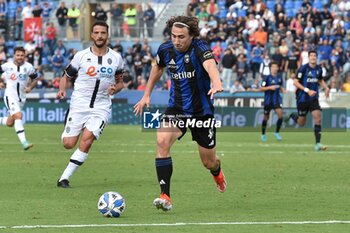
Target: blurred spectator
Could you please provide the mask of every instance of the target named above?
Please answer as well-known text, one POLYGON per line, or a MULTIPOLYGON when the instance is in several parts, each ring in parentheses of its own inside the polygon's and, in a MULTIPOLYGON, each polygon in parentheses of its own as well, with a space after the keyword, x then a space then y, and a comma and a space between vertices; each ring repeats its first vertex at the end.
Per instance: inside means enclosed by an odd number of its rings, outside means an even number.
POLYGON ((28 62, 32 64, 36 70, 39 66, 43 65, 42 64, 42 56, 41 56, 39 51, 36 49, 35 48, 34 53, 31 53, 27 55, 28 62))
POLYGON ((149 3, 148 5, 147 3, 147 8, 145 12, 144 13, 144 20, 146 24, 147 33, 147 37, 151 38, 153 37, 153 33, 155 20, 155 12, 149 3))
POLYGON ((342 85, 341 90, 342 92, 346 92, 350 93, 350 73, 348 73, 345 79, 345 81, 342 85))
POLYGON ((7 7, 7 2, 4 0, 0 0, 0 29, 5 29, 6 25, 6 21, 7 7))
POLYGON ((54 48, 54 55, 56 52, 56 50, 60 50, 60 55, 64 56, 64 58, 67 54, 67 50, 65 46, 64 45, 62 40, 57 40, 56 44, 54 48))
POLYGON ((139 54, 136 54, 134 57, 134 64, 133 64, 135 76, 137 77, 140 76, 142 77, 143 70, 143 66, 144 66, 142 62, 141 58, 139 54))
POLYGON ((134 5, 133 4, 129 4, 124 14, 127 19, 128 20, 126 20, 129 32, 129 36, 134 37, 136 37, 137 33, 137 27, 136 29, 137 23, 137 11, 134 5))
POLYGON ((137 90, 142 91, 144 91, 146 89, 146 85, 147 83, 145 79, 143 78, 141 77, 143 76, 137 76, 137 84, 138 82, 137 90))
POLYGON ((216 0, 210 0, 206 7, 206 11, 209 15, 210 17, 210 15, 215 16, 219 13, 219 8, 215 1, 216 0))
POLYGON ((125 70, 124 74, 123 75, 123 80, 124 88, 126 88, 130 90, 133 89, 135 89, 133 81, 134 79, 130 74, 129 70, 125 70))
POLYGON ((257 31, 253 33, 254 37, 254 44, 258 43, 262 45, 263 46, 265 46, 267 42, 268 38, 268 35, 266 31, 264 31, 264 29, 262 25, 260 25, 257 31))
POLYGON ((126 68, 127 69, 130 71, 133 71, 134 58, 134 54, 131 47, 127 47, 127 50, 124 55, 125 62, 126 68))
POLYGON ((283 107, 286 108, 295 108, 296 106, 296 97, 295 95, 297 87, 294 85, 294 79, 296 78, 296 74, 295 73, 291 73, 286 82, 286 89, 285 87, 286 92, 284 93, 283 100, 283 107))
POLYGON ((288 56, 285 63, 285 72, 287 72, 287 75, 288 77, 291 76, 292 73, 296 73, 299 66, 300 66, 298 62, 299 60, 300 55, 300 51, 298 49, 294 49, 291 54, 291 55, 288 56))
POLYGON ((243 31, 243 35, 247 38, 255 32, 259 26, 259 22, 255 17, 253 13, 250 13, 247 20, 245 24, 245 29, 243 31))
POLYGON ((145 30, 144 21, 144 13, 142 8, 142 4, 138 4, 136 5, 136 9, 137 29, 137 37, 140 38, 144 38, 145 36, 144 28, 145 30))
POLYGON ((73 37, 74 39, 78 39, 79 20, 80 14, 80 10, 77 8, 75 3, 72 3, 71 8, 68 10, 67 15, 67 16, 69 20, 69 25, 71 28, 73 32, 73 37))
POLYGON ((56 32, 57 34, 56 28, 52 22, 49 22, 45 30, 46 44, 48 46, 50 54, 51 56, 54 52, 54 48, 56 44, 56 32))
POLYGON ((221 45, 221 43, 219 40, 212 48, 212 53, 215 59, 218 63, 221 61, 221 53, 222 55, 224 51, 221 45))
POLYGON ((3 46, 0 46, 0 64, 3 64, 1 63, 8 61, 6 59, 6 55, 5 50, 3 46))
POLYGON ((143 77, 148 81, 149 76, 152 65, 153 57, 151 50, 151 49, 148 45, 144 45, 142 50, 141 53, 141 58, 143 65, 143 77))
POLYGON ((29 56, 27 55, 32 53, 33 54, 36 47, 35 43, 34 43, 33 39, 30 39, 24 46, 25 52, 26 50, 26 55, 29 56))
POLYGON ((122 45, 121 44, 120 40, 116 40, 114 46, 111 48, 121 54, 123 57, 123 50, 124 50, 122 45))
POLYGON ((35 4, 34 8, 32 9, 32 13, 33 17, 37 17, 41 18, 42 16, 42 14, 43 10, 39 4, 35 4))
POLYGON ((261 0, 256 0, 254 5, 253 8, 253 12, 254 10, 255 14, 260 14, 258 15, 262 16, 266 8, 266 7, 265 3, 261 0))
POLYGON ((22 10, 23 10, 21 6, 18 6, 16 11, 15 26, 15 39, 18 40, 22 40, 23 36, 23 21, 22 10))
POLYGON ((96 21, 102 21, 106 22, 108 17, 107 18, 107 14, 106 11, 102 8, 101 4, 97 4, 96 7, 96 9, 94 17, 96 21))
POLYGON ((238 80, 243 83, 247 82, 246 81, 246 74, 248 71, 248 65, 245 58, 244 54, 239 54, 237 61, 236 67, 237 79, 238 80))
POLYGON ((230 89, 230 93, 244 92, 245 91, 245 87, 244 89, 242 82, 241 84, 239 80, 235 80, 234 83, 230 89))
POLYGON ((64 57, 60 54, 60 50, 55 50, 55 54, 52 56, 51 63, 52 65, 52 69, 54 73, 54 77, 61 77, 62 75, 63 70, 65 62, 65 61, 64 57))
POLYGON ((46 24, 50 22, 51 13, 52 9, 52 5, 50 4, 46 1, 43 3, 42 12, 43 25, 48 25, 46 24))
POLYGON ((40 54, 41 57, 43 53, 43 49, 45 44, 44 38, 42 34, 41 30, 37 30, 35 33, 33 40, 35 45, 35 48, 40 54))
POLYGON ((256 73, 260 72, 259 71, 260 65, 261 64, 263 60, 264 48, 259 45, 261 44, 257 43, 255 47, 252 49, 251 56, 251 68, 253 76, 253 79, 257 78, 256 77, 256 73))
POLYGON ((56 15, 55 13, 58 23, 58 38, 64 39, 65 38, 66 38, 67 23, 68 15, 67 17, 68 10, 65 6, 65 2, 63 1, 62 1, 59 7, 56 11, 56 15))
POLYGON ((192 17, 196 16, 196 10, 198 6, 197 1, 198 0, 193 0, 187 5, 186 14, 188 16, 194 16, 192 17))
POLYGON ((112 32, 112 36, 117 37, 123 37, 123 32, 122 28, 123 20, 123 11, 122 6, 117 3, 114 3, 110 12, 112 21, 112 28, 111 26, 112 32))
POLYGON ((297 32, 301 33, 299 32, 303 31, 303 29, 300 22, 300 19, 296 17, 293 17, 290 22, 289 24, 289 28, 294 35, 298 34, 297 33, 297 32))
POLYGON ((237 60, 236 56, 234 55, 234 51, 231 45, 230 44, 226 50, 225 49, 224 55, 222 59, 221 66, 222 64, 221 78, 223 85, 224 90, 229 90, 232 84, 233 78, 233 71, 235 68, 235 67, 237 60))
POLYGON ((271 62, 270 58, 268 54, 269 53, 265 53, 264 58, 261 64, 260 65, 259 71, 260 75, 260 79, 264 78, 263 77, 263 76, 267 76, 270 75, 270 67, 269 67, 271 62))
POLYGON ((31 5, 31 1, 27 0, 26 3, 27 4, 23 7, 22 11, 21 15, 22 14, 23 21, 24 20, 28 18, 30 18, 34 15, 32 15, 32 11, 33 9, 31 5))

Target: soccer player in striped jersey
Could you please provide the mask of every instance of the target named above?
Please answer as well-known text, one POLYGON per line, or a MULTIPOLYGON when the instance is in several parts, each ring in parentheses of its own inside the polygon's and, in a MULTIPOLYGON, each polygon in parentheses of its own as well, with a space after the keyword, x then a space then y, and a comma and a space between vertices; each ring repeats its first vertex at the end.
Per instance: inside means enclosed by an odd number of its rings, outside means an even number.
POLYGON ((280 141, 283 139, 279 133, 283 120, 282 97, 281 99, 280 91, 285 94, 285 91, 283 87, 282 78, 278 73, 279 66, 277 62, 271 62, 269 65, 271 74, 263 77, 263 78, 260 90, 265 92, 264 101, 264 117, 262 123, 262 130, 261 141, 267 141, 266 130, 267 123, 269 119, 271 109, 274 109, 278 117, 278 118, 274 135, 277 140, 280 141))
POLYGON ((298 78, 294 79, 294 83, 297 88, 296 96, 297 102, 297 106, 298 114, 294 113, 291 114, 288 119, 291 118, 300 126, 304 126, 306 122, 306 117, 308 112, 311 112, 314 124, 314 132, 316 144, 314 145, 315 151, 319 151, 326 150, 327 146, 321 144, 321 110, 318 99, 319 95, 319 85, 325 90, 325 95, 328 99, 329 95, 329 89, 323 79, 326 74, 320 65, 317 65, 317 52, 313 50, 308 51, 309 63, 304 65, 300 67, 297 73, 297 77, 298 78))
POLYGON ((120 54, 107 47, 108 33, 108 25, 104 22, 95 22, 92 27, 91 36, 93 42, 92 46, 77 53, 65 70, 64 75, 61 79, 57 98, 62 99, 66 97, 66 86, 68 80, 75 79, 73 92, 71 96, 70 107, 66 117, 65 128, 62 134, 62 141, 65 148, 70 149, 74 148, 80 138, 79 145, 72 155, 66 168, 57 182, 57 187, 70 188, 69 179, 78 168, 84 163, 88 156, 88 153, 94 141, 99 139, 108 120, 111 110, 111 100, 110 96, 118 92, 123 88, 122 73, 124 69, 124 65, 123 60, 120 54))
MULTIPOLYGON (((223 90, 215 60, 209 46, 202 40, 195 38, 199 36, 198 19, 194 17, 182 16, 171 17, 167 22, 167 26, 171 32, 171 40, 164 43, 158 48, 156 59, 156 64, 152 68, 145 92, 143 97, 134 107, 134 112, 141 115, 145 106, 149 108, 151 93, 156 83, 161 77, 166 68, 171 81, 170 94, 168 105, 163 118, 165 122, 164 127, 160 127, 157 132, 157 147, 155 163, 158 180, 161 192, 160 197, 156 198, 153 203, 156 208, 166 211, 171 210, 172 204, 170 197, 170 184, 173 168, 170 150, 175 141, 181 139, 186 132, 187 128, 176 123, 192 121, 199 122, 214 119, 214 112, 213 99, 215 94, 223 90)), ((226 188, 226 180, 220 165, 220 161, 216 154, 216 130, 215 126, 204 127, 202 128, 195 126, 193 127, 188 127, 191 131, 193 140, 197 142, 200 157, 203 164, 211 173, 220 192, 224 192, 226 188)))
POLYGON ((30 92, 36 85, 36 81, 38 74, 31 63, 25 62, 25 49, 22 47, 16 47, 14 50, 14 56, 13 61, 9 61, 1 65, 0 72, 1 76, 4 77, 6 84, 4 99, 5 105, 8 110, 9 114, 8 116, 0 118, 0 125, 4 125, 10 127, 14 126, 15 130, 24 150, 30 149, 34 145, 28 141, 27 141, 22 120, 22 112, 24 105, 26 101, 26 94, 30 92))

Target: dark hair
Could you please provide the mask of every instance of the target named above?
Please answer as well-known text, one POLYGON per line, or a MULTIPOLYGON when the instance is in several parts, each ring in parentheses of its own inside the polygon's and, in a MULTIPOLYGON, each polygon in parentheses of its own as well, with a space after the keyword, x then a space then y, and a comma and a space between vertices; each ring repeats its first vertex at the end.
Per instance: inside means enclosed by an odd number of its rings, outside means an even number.
POLYGON ((315 50, 309 50, 308 52, 308 56, 311 56, 309 55, 313 53, 316 54, 317 57, 317 51, 315 50))
POLYGON ((92 33, 94 28, 96 26, 102 26, 107 28, 107 33, 109 29, 109 26, 106 22, 102 21, 97 21, 92 25, 91 30, 92 33))
POLYGON ((198 18, 190 16, 186 16, 180 15, 182 16, 174 16, 169 19, 166 23, 167 26, 170 32, 174 24, 174 26, 181 28, 186 27, 187 27, 189 31, 189 35, 190 35, 194 37, 198 37, 199 35, 199 25, 198 27, 199 22, 198 18), (180 24, 175 24, 175 26, 174 23, 178 23, 180 24))
POLYGON ((25 53, 25 49, 21 46, 16 47, 14 49, 14 53, 18 52, 16 51, 21 51, 25 53))
POLYGON ((276 65, 279 66, 278 62, 274 61, 270 62, 269 66, 271 69, 272 65, 276 65))

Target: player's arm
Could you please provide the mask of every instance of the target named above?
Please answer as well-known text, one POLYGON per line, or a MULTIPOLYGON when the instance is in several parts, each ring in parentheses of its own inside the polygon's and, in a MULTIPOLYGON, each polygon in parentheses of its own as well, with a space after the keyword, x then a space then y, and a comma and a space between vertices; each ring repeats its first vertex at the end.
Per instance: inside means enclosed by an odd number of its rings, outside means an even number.
POLYGON ((108 91, 109 95, 113 95, 117 93, 123 89, 124 88, 123 77, 123 72, 124 71, 120 70, 116 72, 115 77, 115 84, 110 86, 108 89, 108 91))
POLYGON ((218 70, 216 66, 216 63, 214 59, 208 59, 210 60, 206 60, 203 62, 203 66, 206 71, 209 75, 212 84, 211 88, 207 94, 210 95, 210 98, 213 99, 215 94, 218 92, 222 92, 223 90, 223 88, 222 83, 220 79, 220 75, 218 70))
POLYGON ((155 85, 160 79, 164 71, 165 67, 162 67, 156 64, 157 65, 152 66, 152 68, 150 72, 150 76, 145 89, 144 94, 142 98, 134 107, 134 111, 135 115, 142 114, 144 106, 146 105, 148 109, 150 106, 150 97, 153 89, 155 85))
POLYGON ((61 77, 59 86, 59 90, 56 95, 56 98, 59 99, 64 99, 66 96, 66 90, 68 79, 68 77, 65 73, 63 77, 61 77))
POLYGON ((308 88, 303 86, 299 81, 303 77, 303 73, 301 69, 300 68, 297 74, 297 78, 296 78, 293 80, 294 84, 297 88, 298 89, 302 90, 303 91, 309 95, 310 96, 314 96, 316 95, 316 91, 312 90, 311 90, 308 88))
POLYGON ((33 68, 35 67, 32 67, 32 70, 30 74, 29 75, 29 80, 30 80, 28 85, 25 88, 25 92, 28 93, 32 91, 32 89, 33 89, 36 87, 37 83, 37 78, 41 77, 40 76, 38 72, 33 68))
POLYGON ((329 88, 323 79, 322 79, 318 81, 319 85, 323 88, 325 92, 325 96, 328 98, 329 97, 330 89, 329 88))

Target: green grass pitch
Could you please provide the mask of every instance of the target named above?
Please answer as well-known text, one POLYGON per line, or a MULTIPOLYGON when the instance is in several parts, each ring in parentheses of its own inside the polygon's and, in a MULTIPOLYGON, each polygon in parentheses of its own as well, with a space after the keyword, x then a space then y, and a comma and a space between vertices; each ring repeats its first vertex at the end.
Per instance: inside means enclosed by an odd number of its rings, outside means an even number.
POLYGON ((153 208, 152 201, 160 194, 154 167, 155 139, 155 132, 141 132, 139 126, 108 125, 99 141, 95 142, 85 163, 71 179, 72 189, 67 190, 56 188, 56 182, 71 156, 72 150, 65 150, 59 141, 63 125, 25 125, 27 137, 35 145, 30 151, 23 151, 13 128, 0 127, 0 233, 5 232, 25 233, 32 232, 72 232, 76 233, 117 232, 224 232, 260 232, 264 233, 277 232, 295 233, 306 232, 350 232, 350 205, 349 132, 323 132, 322 142, 330 147, 326 152, 313 152, 314 137, 312 132, 282 132, 283 142, 277 142, 269 128, 267 143, 261 143, 259 132, 222 132, 217 135, 217 152, 222 160, 222 166, 228 182, 228 187, 226 193, 219 193, 209 172, 203 168, 198 155, 196 143, 192 142, 189 132, 181 141, 175 143, 172 152, 174 169, 171 190, 174 209, 166 213, 153 208), (97 199, 106 191, 117 191, 125 196, 127 207, 123 216, 115 219, 103 217, 97 210, 97 199), (345 221, 337 224, 325 224, 331 220, 345 221), (306 224, 308 220, 316 223, 306 224))

